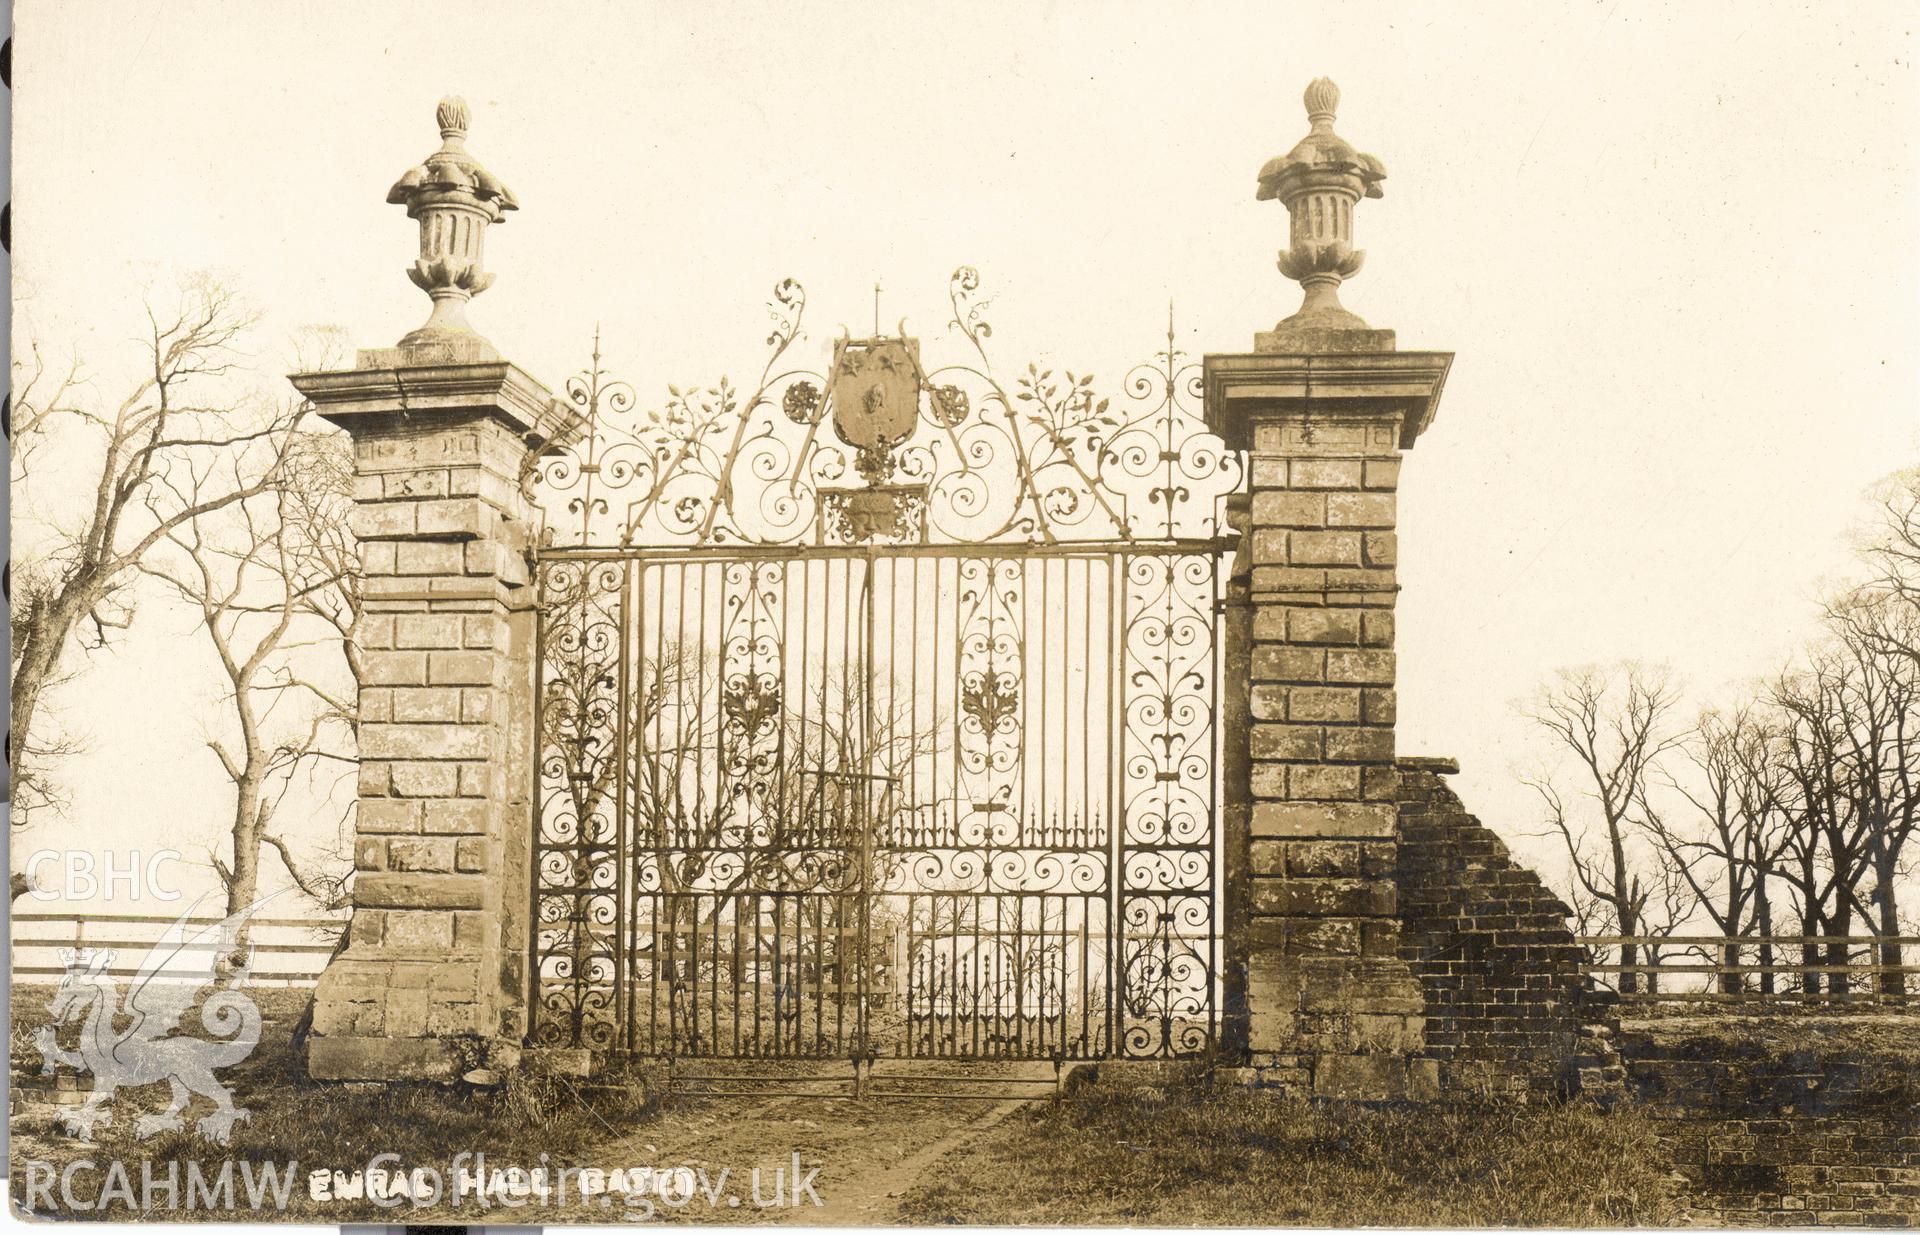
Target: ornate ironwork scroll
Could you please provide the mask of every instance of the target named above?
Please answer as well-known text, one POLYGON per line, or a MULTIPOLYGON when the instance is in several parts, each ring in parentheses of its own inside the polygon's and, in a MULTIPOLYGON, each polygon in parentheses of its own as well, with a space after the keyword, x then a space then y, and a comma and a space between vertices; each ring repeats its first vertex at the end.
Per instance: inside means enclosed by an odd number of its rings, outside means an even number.
POLYGON ((967 558, 959 561, 957 692, 960 712, 956 735, 961 787, 959 809, 963 816, 977 816, 980 835, 1010 844, 1018 827, 1019 779, 1024 762, 1022 685, 1026 663, 1021 597, 1023 562, 1016 558, 989 559, 967 558))
POLYGON ((549 514, 546 533, 550 546, 1069 542, 1209 538, 1221 533, 1217 502, 1241 483, 1241 461, 1204 427, 1197 413, 1199 369, 1176 350, 1170 326, 1165 352, 1127 374, 1117 395, 1100 394, 1092 375, 1031 365, 1008 382, 997 373, 986 350, 992 331, 976 270, 962 266, 948 285, 957 358, 924 369, 917 340, 899 337, 839 341, 824 372, 793 363, 807 302, 801 285, 788 279, 773 290, 768 356, 750 392, 723 379, 713 386, 669 387, 664 404, 643 411, 630 388, 593 367, 567 385, 565 396, 587 415, 583 435, 541 460, 533 489, 549 514))
POLYGON ((536 785, 540 833, 535 855, 533 933, 537 990, 531 1038, 539 1045, 613 1046, 616 1038, 621 916, 623 750, 628 710, 624 703, 626 562, 581 559, 550 562, 541 570, 541 686, 538 704, 540 743, 536 785))
POLYGON ((1242 466, 1195 414, 1197 372, 1172 344, 1107 396, 1090 376, 1034 366, 1004 382, 989 363, 978 276, 963 267, 949 288, 960 360, 934 364, 910 338, 839 339, 823 373, 794 365, 806 298, 791 281, 775 289, 770 355, 753 387, 673 388, 655 411, 594 365, 567 387, 585 427, 529 479, 548 520, 539 555, 541 700, 532 1040, 657 1055, 1018 1059, 1186 1056, 1207 1050, 1217 1027, 1215 764, 1222 497, 1238 487, 1242 466))
POLYGON ((1214 897, 1214 713, 1218 698, 1213 597, 1217 560, 1213 555, 1170 554, 1132 558, 1127 571, 1125 604, 1128 680, 1123 711, 1125 730, 1122 771, 1127 812, 1121 851, 1122 972, 1124 1053, 1131 1055, 1179 1055, 1201 1050, 1211 1039, 1216 947, 1212 928, 1214 897))

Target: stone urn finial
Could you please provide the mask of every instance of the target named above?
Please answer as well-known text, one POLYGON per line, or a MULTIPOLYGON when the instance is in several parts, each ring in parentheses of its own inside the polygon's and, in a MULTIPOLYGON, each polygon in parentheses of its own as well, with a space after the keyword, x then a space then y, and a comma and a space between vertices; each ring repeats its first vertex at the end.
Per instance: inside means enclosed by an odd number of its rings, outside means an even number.
POLYGON ((1381 198, 1380 183, 1387 175, 1380 159, 1360 152, 1333 131, 1340 91, 1333 81, 1321 76, 1310 83, 1303 94, 1311 131, 1288 153, 1269 160, 1259 172, 1257 200, 1280 199, 1290 215, 1289 245, 1279 255, 1278 267, 1284 275, 1301 283, 1305 293, 1300 311, 1276 326, 1276 334, 1368 330, 1366 323, 1340 305, 1337 288, 1360 270, 1365 252, 1353 248, 1352 211, 1360 197, 1381 198))
POLYGON ((431 297, 434 306, 426 323, 400 340, 402 347, 455 340, 482 343, 465 318, 465 303, 490 285, 494 277, 484 270, 484 236, 489 224, 503 221, 504 212, 519 208, 509 188, 485 170, 464 146, 471 118, 467 104, 458 97, 446 97, 436 107, 436 119, 442 139, 440 148, 407 172, 391 187, 386 201, 405 206, 409 217, 419 221, 419 257, 407 271, 411 280, 431 297))

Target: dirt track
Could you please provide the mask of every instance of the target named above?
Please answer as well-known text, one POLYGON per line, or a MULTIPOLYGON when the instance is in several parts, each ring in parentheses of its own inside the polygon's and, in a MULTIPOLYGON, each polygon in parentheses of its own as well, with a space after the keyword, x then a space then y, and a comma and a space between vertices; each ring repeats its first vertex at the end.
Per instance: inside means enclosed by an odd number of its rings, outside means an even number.
MULTIPOLYGON (((769 1222, 809 1225, 882 1225, 896 1220, 898 1196, 946 1156, 1021 1108, 1021 1101, 955 1103, 936 1099, 858 1102, 786 1097, 760 1099, 735 1097, 689 1101, 663 1114, 658 1121, 608 1147, 609 1160, 704 1168, 712 1180, 724 1169, 730 1174, 725 1190, 741 1204, 714 1206, 700 1196, 675 1215, 692 1221, 769 1222), (756 1166, 761 1170, 761 1196, 769 1194, 768 1172, 789 1170, 796 1154, 804 1172, 819 1168, 812 1185, 821 1205, 802 1195, 800 1204, 761 1209, 755 1205, 749 1175, 756 1166)), ((789 1177, 786 1200, 793 1200, 789 1177)))

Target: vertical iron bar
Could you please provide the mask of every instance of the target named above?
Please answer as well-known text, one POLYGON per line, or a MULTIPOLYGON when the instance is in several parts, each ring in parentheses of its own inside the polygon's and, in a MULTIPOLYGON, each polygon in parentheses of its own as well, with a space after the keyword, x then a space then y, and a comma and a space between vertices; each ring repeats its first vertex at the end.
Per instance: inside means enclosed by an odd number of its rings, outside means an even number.
POLYGON ((764 984, 765 962, 764 918, 765 914, 764 900, 759 890, 751 892, 753 907, 752 979, 753 983, 751 1026, 753 1037, 751 1054, 758 1056, 764 1053, 762 1033, 762 988, 764 984))
POLYGON ((612 755, 615 767, 614 950, 613 979, 615 987, 615 1042, 620 1050, 631 1051, 632 1044, 630 973, 631 955, 627 933, 631 927, 628 870, 628 764, 629 752, 628 711, 631 659, 630 638, 635 637, 631 624, 634 608, 636 575, 631 558, 621 563, 619 622, 617 648, 617 682, 615 698, 615 745, 612 755))
POLYGON ((1090 973, 1089 922, 1091 906, 1087 898, 1081 897, 1080 902, 1080 973, 1081 1003, 1080 1028, 1083 1041, 1081 1048, 1083 1055, 1091 1049, 1092 1021, 1090 973))
POLYGON ((653 881, 657 885, 649 898, 650 928, 653 936, 649 988, 649 1035, 657 1054, 659 1045, 661 984, 664 975, 667 989, 669 1051, 672 1047, 673 974, 663 970, 661 919, 673 876, 668 851, 671 843, 667 833, 666 804, 669 787, 663 783, 663 719, 667 649, 668 567, 663 563, 654 571, 661 598, 655 622, 655 647, 651 670, 642 668, 644 686, 643 706, 651 702, 651 712, 641 732, 649 750, 647 840, 653 881))
POLYGON ((881 773, 875 766, 875 704, 879 687, 876 676, 875 645, 878 636, 875 626, 877 561, 870 549, 863 565, 864 606, 862 628, 864 778, 857 782, 861 790, 859 871, 856 883, 857 892, 856 943, 859 965, 856 980, 856 1048, 863 1059, 867 1056, 869 1024, 865 996, 867 984, 866 962, 870 941, 872 878, 875 832, 879 821, 873 817, 875 776, 881 773))
MULTIPOLYGON (((1081 739, 1081 824, 1078 834, 1080 846, 1089 851, 1098 842, 1099 832, 1094 783, 1094 731, 1092 721, 1092 689, 1095 678, 1093 631, 1093 587, 1095 558, 1082 558, 1082 589, 1081 654, 1075 662, 1081 667, 1080 687, 1082 704, 1081 739)), ((1076 900, 1080 922, 1080 954, 1079 979, 1081 1002, 1079 1024, 1084 1046, 1091 1033, 1091 1016, 1088 965, 1089 959, 1087 917, 1091 907, 1083 895, 1076 900)))
POLYGON ((1081 823, 1079 843, 1084 846, 1092 844, 1096 834, 1094 820, 1093 761, 1092 757, 1093 735, 1091 712, 1091 694, 1093 679, 1092 591, 1093 559, 1082 558, 1082 655, 1075 660, 1081 668, 1082 721, 1080 728, 1082 756, 1080 761, 1081 777, 1081 823))
MULTIPOLYGON (((690 839, 686 834, 686 763, 689 745, 696 750, 701 737, 697 729, 692 735, 685 732, 688 715, 685 696, 690 677, 686 632, 688 576, 692 566, 681 562, 675 569, 678 597, 673 611, 677 624, 674 647, 670 653, 674 660, 674 687, 676 732, 673 737, 672 785, 673 809, 661 825, 666 832, 662 849, 671 854, 686 846, 690 839)), ((669 1000, 677 999, 678 974, 676 970, 669 978, 669 1000)), ((673 923, 677 931, 677 909, 673 923)), ((700 723, 696 713, 695 725, 700 723)))
POLYGON ((772 1035, 775 1055, 785 1054, 785 1033, 786 1005, 789 999, 785 969, 786 961, 784 946, 784 903, 785 893, 775 892, 772 897, 774 910, 773 1015, 772 1035))
POLYGON ((549 607, 547 595, 548 568, 536 559, 535 567, 536 589, 533 648, 536 677, 533 725, 534 757, 530 771, 530 799, 532 806, 533 853, 528 902, 528 1004, 527 1043, 536 1042, 544 1001, 544 983, 540 945, 542 921, 540 911, 546 833, 542 776, 545 747, 545 710, 543 703, 547 681, 546 630, 549 607))
MULTIPOLYGON (((931 692, 929 715, 929 729, 936 741, 944 739, 955 748, 958 743, 958 723, 957 709, 951 712, 943 725, 940 709, 940 688, 945 676, 940 672, 944 646, 941 640, 941 616, 947 606, 937 601, 933 606, 932 632, 927 644, 931 654, 928 675, 931 692)), ((950 793, 943 795, 937 746, 929 750, 927 758, 932 808, 925 830, 916 843, 922 846, 937 846, 945 839, 948 829, 943 822, 947 809, 942 803, 949 797, 957 799, 957 791, 949 785, 950 793)), ((949 591, 942 586, 946 558, 935 559, 932 571, 935 596, 952 595, 958 590, 949 591)))
MULTIPOLYGON (((1022 679, 1038 676, 1037 709, 1038 739, 1037 745, 1038 767, 1033 769, 1039 782, 1037 835, 1026 835, 1024 826, 1016 830, 1016 845, 1044 845, 1051 830, 1049 808, 1052 804, 1051 784, 1053 771, 1046 758, 1051 730, 1049 709, 1050 659, 1042 642, 1036 667, 1027 655, 1026 632, 1035 628, 1033 610, 1037 592, 1039 621, 1038 630, 1051 635, 1047 603, 1051 593, 1052 559, 1022 558, 1021 563, 1022 639, 1019 669, 1022 679), (1038 576, 1038 587, 1032 586, 1035 572, 1038 576)), ((1023 750, 1022 771, 1024 785, 1027 752, 1023 750)), ((1033 710, 1023 697, 1022 704, 1031 717, 1033 710)), ((1022 723, 1023 736, 1032 730, 1030 724, 1022 723)), ((1019 817, 1023 823, 1026 813, 1021 809, 1019 817)))
POLYGON ((735 893, 732 929, 732 963, 730 979, 732 1010, 732 1048, 734 1053, 740 1053, 742 1039, 741 1016, 744 1001, 742 936, 744 929, 743 911, 747 893, 735 893))
POLYGON ((1206 612, 1212 653, 1212 668, 1208 714, 1208 839, 1207 924, 1208 968, 1206 987, 1207 1013, 1207 1047, 1211 1050, 1220 1041, 1220 983, 1222 967, 1220 921, 1220 783, 1222 726, 1219 722, 1224 659, 1220 602, 1223 598, 1220 575, 1221 555, 1217 550, 1209 556, 1208 589, 1206 612))
POLYGON ((689 910, 688 929, 689 977, 688 986, 690 999, 688 1020, 689 1030, 697 1054, 707 1053, 701 1047, 700 982, 700 913, 702 902, 708 894, 702 893, 691 893, 686 897, 689 910))
POLYGON ((659 931, 660 921, 660 894, 656 892, 648 894, 650 949, 649 947, 648 1040, 650 1054, 660 1054, 660 1030, 659 1001, 662 958, 662 944, 659 931))
POLYGON ((906 752, 908 774, 903 817, 906 837, 891 837, 897 843, 904 839, 907 844, 919 843, 913 839, 913 825, 919 820, 920 789, 920 726, 919 667, 921 652, 917 637, 920 612, 921 559, 914 556, 911 560, 911 572, 908 599, 909 614, 907 623, 909 655, 908 712, 908 746, 906 752))
MULTIPOLYGON (((819 772, 810 753, 808 727, 812 704, 812 638, 816 605, 812 599, 816 570, 813 560, 803 560, 800 565, 802 582, 798 618, 800 625, 799 696, 794 710, 799 752, 792 777, 792 800, 785 803, 775 823, 775 837, 796 838, 798 843, 810 843, 810 817, 816 806, 810 795, 818 781, 809 782, 809 774, 819 772)), ((783 1038, 784 990, 783 958, 779 953, 781 907, 777 896, 774 903, 774 931, 776 956, 771 970, 774 984, 772 1039, 774 1054, 781 1054, 783 1038)), ((826 633, 822 627, 822 682, 828 680, 825 667, 826 633)), ((756 994, 756 1037, 760 1034, 762 1011, 756 994)), ((820 564, 820 569, 830 572, 831 561, 820 564)))
POLYGON ((1124 904, 1124 839, 1128 825, 1125 795, 1126 632, 1130 591, 1126 557, 1118 552, 1110 555, 1111 626, 1107 651, 1110 673, 1110 697, 1113 702, 1108 762, 1109 766, 1112 820, 1108 842, 1108 933, 1107 1052, 1114 1055, 1124 1054, 1124 965, 1125 943, 1124 904))
POLYGON ((981 959, 982 933, 982 915, 986 896, 984 892, 976 895, 973 901, 974 913, 974 939, 970 959, 972 998, 971 1013, 969 1018, 972 1036, 972 1052, 977 1055, 981 1048, 981 1009, 980 1005, 982 986, 981 959))
POLYGON ((679 893, 666 893, 662 898, 667 909, 667 1004, 669 1057, 676 1057, 681 1053, 682 1037, 680 1028, 681 1010, 677 991, 679 967, 679 933, 678 929, 679 893))
POLYGON ((720 1026, 719 993, 721 960, 720 925, 726 909, 732 898, 730 894, 716 892, 713 897, 714 906, 710 916, 712 936, 709 948, 709 962, 712 974, 709 990, 709 1030, 708 1041, 710 1050, 717 1052, 720 1044, 719 1031, 720 1026))
POLYGON ((894 969, 893 983, 896 993, 896 1005, 902 1016, 904 1027, 904 1046, 895 1053, 913 1054, 918 1040, 919 1016, 914 997, 915 986, 914 975, 917 952, 915 945, 915 935, 919 898, 914 891, 909 890, 905 898, 906 906, 900 945, 894 949, 894 969))
POLYGON ((1031 976, 1027 965, 1025 912, 1028 903, 1026 896, 1013 896, 1015 941, 1012 957, 1014 998, 1012 1008, 1012 1048, 1015 1056, 1022 1057, 1027 1046, 1025 1027, 1026 1021, 1025 995, 1027 982, 1031 976))

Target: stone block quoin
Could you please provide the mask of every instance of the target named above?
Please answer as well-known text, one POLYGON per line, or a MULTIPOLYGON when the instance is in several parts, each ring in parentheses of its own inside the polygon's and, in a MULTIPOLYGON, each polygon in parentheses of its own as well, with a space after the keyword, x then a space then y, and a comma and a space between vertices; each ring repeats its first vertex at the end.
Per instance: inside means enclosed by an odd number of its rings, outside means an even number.
POLYGON ((1229 724, 1228 766, 1244 757, 1244 785, 1231 784, 1225 819, 1234 880, 1229 895, 1245 902, 1226 913, 1229 984, 1241 990, 1236 1043, 1266 1082, 1329 1096, 1367 1098, 1417 1096, 1437 1088, 1437 1070, 1424 1059, 1424 996, 1399 952, 1395 617, 1398 584, 1397 500, 1402 454, 1432 419, 1451 357, 1445 353, 1339 352, 1209 355, 1204 363, 1207 417, 1217 433, 1248 454, 1249 494, 1234 519, 1241 536, 1229 602, 1244 605, 1244 662, 1227 670, 1247 680, 1245 725, 1229 724))
POLYGON ((521 485, 529 461, 548 441, 571 431, 571 413, 523 371, 491 357, 491 348, 454 342, 365 351, 355 369, 292 377, 322 417, 353 437, 356 504, 350 519, 363 566, 362 607, 354 638, 361 662, 356 873, 347 949, 327 968, 317 991, 308 1067, 318 1079, 450 1079, 484 1061, 515 1054, 526 1028, 527 889, 531 876, 535 600, 529 561, 535 517, 521 485))

